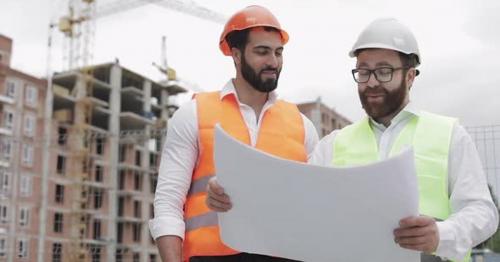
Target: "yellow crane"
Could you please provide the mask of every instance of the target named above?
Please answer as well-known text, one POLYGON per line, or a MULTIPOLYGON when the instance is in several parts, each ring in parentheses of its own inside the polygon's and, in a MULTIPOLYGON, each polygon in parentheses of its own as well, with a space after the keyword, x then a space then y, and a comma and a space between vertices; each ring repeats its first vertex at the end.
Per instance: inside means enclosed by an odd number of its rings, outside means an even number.
POLYGON ((94 39, 96 23, 97 19, 143 6, 151 4, 179 12, 202 19, 216 23, 223 24, 226 19, 224 15, 199 5, 193 1, 167 0, 118 0, 105 4, 101 6, 97 6, 97 0, 68 0, 68 13, 60 17, 58 22, 54 23, 65 36, 65 51, 64 58, 67 69, 71 69, 88 66, 93 57, 94 39))
MULTIPOLYGON (((192 1, 168 0, 118 0, 102 5, 97 5, 98 0, 67 0, 67 13, 61 16, 57 21, 50 24, 48 47, 49 48, 47 65, 49 88, 51 88, 52 74, 51 61, 52 37, 53 31, 56 27, 64 36, 63 62, 65 70, 78 70, 85 80, 85 96, 75 98, 75 105, 81 109, 77 110, 83 113, 84 120, 74 126, 74 131, 81 139, 75 138, 76 144, 72 146, 72 166, 71 170, 73 183, 72 190, 73 199, 71 215, 71 252, 68 257, 70 261, 76 261, 83 262, 89 259, 88 247, 85 243, 88 233, 89 222, 91 218, 87 210, 91 196, 92 189, 87 184, 91 171, 93 134, 89 127, 92 122, 92 107, 88 98, 92 95, 93 83, 90 79, 93 74, 91 65, 93 56, 95 28, 97 19, 150 4, 156 5, 202 19, 221 24, 226 20, 223 15, 199 5, 192 1)), ((175 78, 175 71, 167 67, 165 50, 162 52, 162 65, 167 79, 175 78)), ((162 43, 165 45, 165 38, 162 43)), ((39 261, 43 258, 39 256, 39 261)))

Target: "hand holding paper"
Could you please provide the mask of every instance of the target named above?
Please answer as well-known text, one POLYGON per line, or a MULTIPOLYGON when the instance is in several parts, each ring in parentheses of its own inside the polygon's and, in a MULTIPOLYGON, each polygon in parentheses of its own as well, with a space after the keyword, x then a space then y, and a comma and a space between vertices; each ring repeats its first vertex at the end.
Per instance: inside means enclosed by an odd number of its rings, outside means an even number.
POLYGON ((226 194, 225 193, 223 188, 217 183, 216 178, 217 177, 213 177, 208 181, 207 190, 207 196, 206 203, 209 208, 215 211, 220 212, 224 212, 228 211, 231 207, 232 206, 228 195, 226 194))
POLYGON ((409 150, 389 160, 365 166, 350 168, 330 168, 307 165, 277 158, 240 143, 227 135, 217 126, 215 133, 215 158, 218 183, 223 187, 226 194, 231 197, 232 209, 225 213, 218 214, 222 240, 226 245, 243 252, 256 253, 305 261, 420 261, 420 253, 399 247, 394 241, 393 230, 398 227, 400 218, 418 215, 418 199, 417 182, 412 151, 409 150))

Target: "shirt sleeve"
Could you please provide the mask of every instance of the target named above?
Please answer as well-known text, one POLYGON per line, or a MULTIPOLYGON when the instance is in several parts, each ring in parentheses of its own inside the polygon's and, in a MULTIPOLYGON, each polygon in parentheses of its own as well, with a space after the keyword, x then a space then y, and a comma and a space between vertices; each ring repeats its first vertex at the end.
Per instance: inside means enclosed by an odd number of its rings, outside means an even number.
POLYGON ((318 141, 319 140, 317 131, 313 124, 306 116, 301 113, 301 115, 303 122, 305 133, 305 138, 304 145, 306 149, 307 153, 308 159, 312 156, 313 152, 318 141))
POLYGON ((498 211, 492 200, 485 176, 478 153, 471 138, 462 126, 457 124, 454 128, 450 147, 448 184, 450 197, 451 209, 451 216, 443 222, 437 222, 440 240, 435 254, 448 259, 461 260, 466 256, 470 249, 487 239, 497 230, 498 224, 498 211))
POLYGON ((317 144, 313 152, 309 158, 308 164, 323 166, 332 166, 333 154, 333 147, 335 138, 339 131, 340 130, 334 130, 329 134, 321 139, 317 144))
POLYGON ((154 201, 154 218, 149 221, 149 226, 152 237, 156 239, 161 236, 168 235, 175 235, 184 238, 185 226, 183 215, 183 206, 190 186, 192 174, 198 155, 198 133, 196 108, 196 104, 195 100, 191 100, 178 109, 168 123, 166 138, 163 149, 160 162, 158 180, 154 201))

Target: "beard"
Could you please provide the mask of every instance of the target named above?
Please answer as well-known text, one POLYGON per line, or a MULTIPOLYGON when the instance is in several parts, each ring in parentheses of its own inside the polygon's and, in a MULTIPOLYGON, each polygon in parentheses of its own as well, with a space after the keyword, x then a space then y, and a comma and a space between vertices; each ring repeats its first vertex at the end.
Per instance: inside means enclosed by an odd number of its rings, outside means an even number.
POLYGON ((277 88, 278 81, 281 69, 276 68, 266 67, 258 72, 251 67, 246 61, 244 54, 241 59, 241 67, 242 77, 256 90, 260 92, 267 93, 271 92, 277 88), (262 75, 264 71, 276 71, 276 79, 269 78, 271 79, 262 80, 262 75))
POLYGON ((405 100, 407 92, 407 88, 406 83, 404 78, 400 84, 395 90, 389 91, 381 86, 380 85, 374 88, 366 88, 364 92, 358 92, 363 108, 370 117, 374 119, 378 119, 389 115, 394 113, 400 109, 405 100), (368 94, 382 94, 382 100, 378 102, 370 102, 368 99, 368 94))

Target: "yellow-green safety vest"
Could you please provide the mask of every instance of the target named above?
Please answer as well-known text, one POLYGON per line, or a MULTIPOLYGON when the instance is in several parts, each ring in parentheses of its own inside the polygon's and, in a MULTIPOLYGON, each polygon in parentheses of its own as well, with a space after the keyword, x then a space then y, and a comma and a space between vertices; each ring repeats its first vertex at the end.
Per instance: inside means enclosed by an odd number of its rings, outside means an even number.
MULTIPOLYGON (((439 220, 444 220, 448 218, 451 212, 448 191, 448 158, 453 128, 457 120, 453 118, 438 115, 422 111, 420 115, 411 118, 396 139, 390 151, 389 156, 394 156, 407 146, 412 146, 415 154, 415 161, 419 190, 419 210, 421 214, 433 217, 439 220)), ((332 162, 334 166, 353 166, 367 164, 380 160, 379 151, 377 141, 369 123, 368 116, 362 120, 346 127, 339 131, 335 138, 332 162)), ((471 257, 467 256, 464 261, 469 261, 471 257)))

